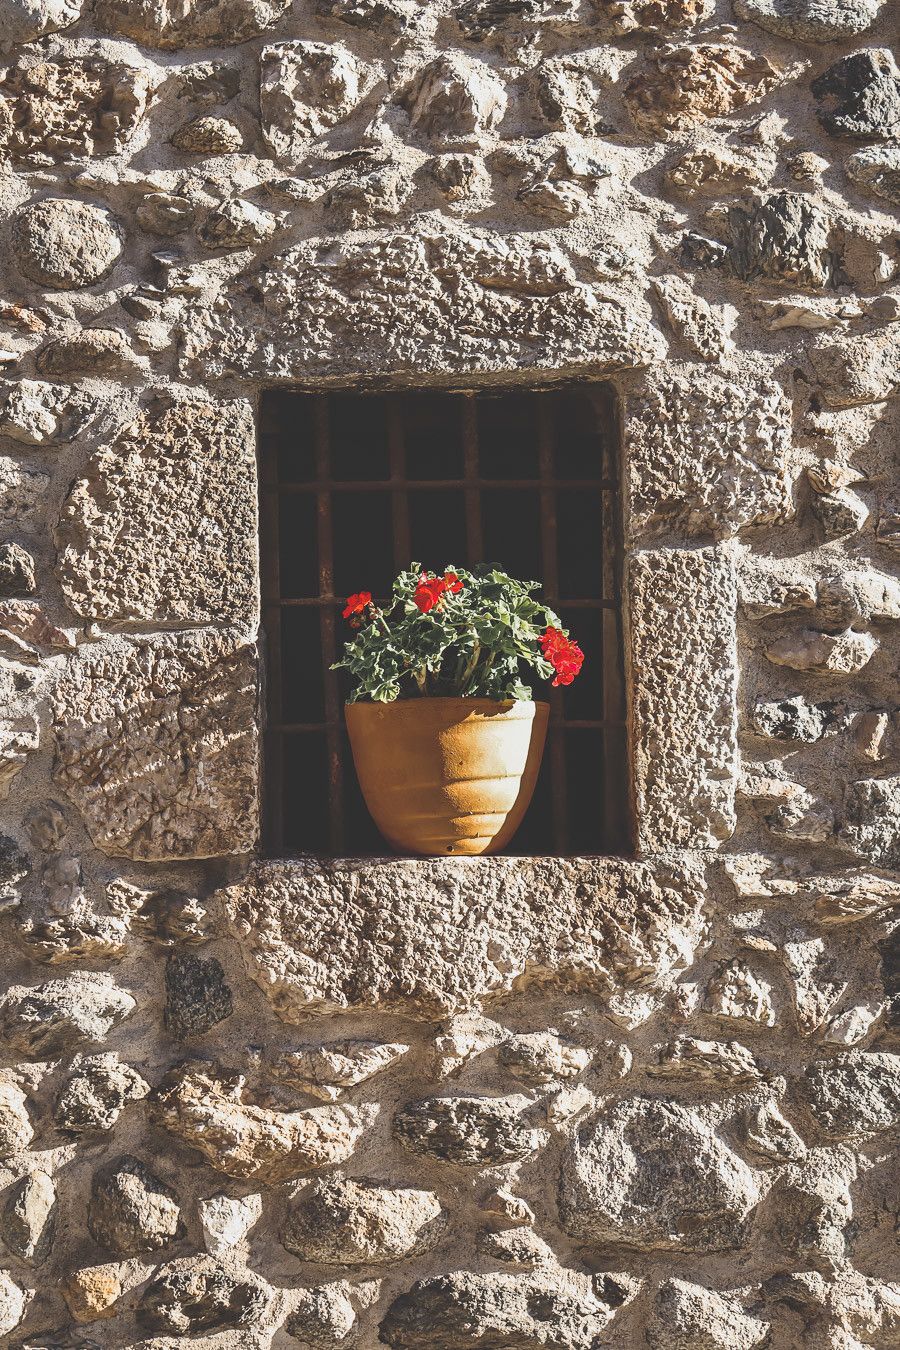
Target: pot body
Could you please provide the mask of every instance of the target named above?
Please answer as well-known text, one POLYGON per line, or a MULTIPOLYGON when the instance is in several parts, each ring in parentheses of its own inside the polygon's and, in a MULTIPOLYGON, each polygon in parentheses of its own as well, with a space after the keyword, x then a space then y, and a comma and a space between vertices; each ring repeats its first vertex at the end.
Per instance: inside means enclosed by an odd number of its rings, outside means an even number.
POLYGON ((357 776, 368 808, 383 837, 398 851, 433 856, 492 854, 505 846, 518 828, 533 795, 545 742, 550 705, 528 701, 497 701, 473 698, 422 698, 383 703, 361 702, 344 705, 357 776))

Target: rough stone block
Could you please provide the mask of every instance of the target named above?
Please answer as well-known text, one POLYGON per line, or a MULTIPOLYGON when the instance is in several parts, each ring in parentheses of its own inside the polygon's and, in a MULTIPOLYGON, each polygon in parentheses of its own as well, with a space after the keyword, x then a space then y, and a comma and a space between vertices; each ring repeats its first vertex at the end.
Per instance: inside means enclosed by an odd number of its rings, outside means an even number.
POLYGON ((257 839, 258 793, 257 667, 255 649, 237 643, 230 634, 201 631, 136 639, 108 639, 73 655, 54 694, 55 781, 80 811, 94 844, 108 853, 144 860, 209 857, 248 851, 257 839))
POLYGON ((160 414, 144 413, 115 443, 93 455, 68 495, 56 530, 57 572, 67 604, 81 617, 97 621, 138 621, 195 624, 236 624, 252 630, 258 618, 258 533, 255 477, 255 431, 252 410, 245 401, 217 403, 179 403, 160 414))
POLYGON ((476 860, 260 863, 221 896, 251 973, 280 1017, 295 1022, 316 1011, 374 1007, 440 1015, 477 1006, 481 1000, 530 980, 605 994, 639 979, 648 987, 663 986, 690 957, 703 931, 704 873, 689 858, 674 866, 617 860, 497 859, 476 860))
POLYGON ((432 221, 363 241, 353 238, 304 242, 257 268, 250 287, 244 281, 211 305, 186 316, 180 359, 185 374, 207 378, 227 372, 274 378, 405 373, 420 379, 429 374, 541 368, 547 370, 587 368, 594 372, 647 366, 665 351, 665 344, 643 304, 630 307, 579 275, 594 275, 589 259, 572 258, 554 245, 536 247, 526 236, 480 233, 432 221))
POLYGON ((665 549, 632 554, 627 584, 631 629, 632 719, 636 730, 633 766, 639 850, 650 853, 672 848, 715 848, 734 831, 737 766, 736 711, 738 667, 736 628, 737 589, 732 558, 725 546, 696 550, 665 549))
POLYGON ((661 372, 649 375, 636 396, 626 398, 626 482, 629 498, 628 530, 634 539, 670 534, 727 537, 748 526, 777 524, 790 518, 792 507, 788 462, 791 444, 791 410, 782 390, 772 382, 761 381, 749 386, 700 368, 688 374, 661 372))

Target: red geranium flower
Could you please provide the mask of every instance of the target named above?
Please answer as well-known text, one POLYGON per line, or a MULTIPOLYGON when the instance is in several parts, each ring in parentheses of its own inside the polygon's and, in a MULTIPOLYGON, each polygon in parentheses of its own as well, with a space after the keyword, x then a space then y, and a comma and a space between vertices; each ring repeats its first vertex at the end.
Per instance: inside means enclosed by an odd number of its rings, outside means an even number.
POLYGON ((551 686, 570 685, 579 673, 584 662, 584 654, 577 642, 567 637, 560 629, 549 626, 539 640, 544 656, 554 668, 555 676, 551 686))
POLYGON ((413 599, 415 604, 424 615, 440 605, 445 592, 455 594, 463 589, 463 584, 454 572, 446 572, 443 578, 434 576, 430 577, 427 572, 423 572, 416 588, 413 599))
POLYGON ((364 592, 355 593, 348 597, 346 602, 346 606, 343 612, 343 618, 350 619, 352 616, 362 614, 365 609, 372 603, 372 596, 370 592, 364 592))

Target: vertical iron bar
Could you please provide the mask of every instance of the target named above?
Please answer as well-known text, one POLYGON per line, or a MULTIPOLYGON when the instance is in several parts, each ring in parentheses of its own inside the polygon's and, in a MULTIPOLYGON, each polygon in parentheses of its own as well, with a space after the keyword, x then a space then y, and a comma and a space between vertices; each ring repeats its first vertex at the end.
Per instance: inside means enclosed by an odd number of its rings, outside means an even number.
POLYGON ((483 562, 483 535, 480 490, 477 485, 478 473, 478 448, 477 395, 467 394, 462 397, 462 431, 464 460, 466 539, 469 566, 483 562))
MULTIPOLYGON (((541 541, 542 567, 545 597, 553 609, 559 605, 559 584, 556 489, 551 485, 554 475, 554 431, 551 395, 536 392, 533 396, 537 405, 538 449, 539 454, 541 541)), ((563 706, 561 690, 550 690, 551 724, 549 735, 549 749, 551 776, 552 819, 554 848, 559 855, 566 855, 568 844, 566 734, 562 724, 563 706)))
MULTIPOLYGON (((618 600, 614 608, 602 610, 603 718, 615 724, 602 732, 604 752, 604 851, 624 852, 632 847, 632 790, 627 724, 627 696, 625 684, 622 597, 623 546, 621 531, 619 489, 603 492, 602 546, 603 550, 603 598, 618 600)), ((622 457, 622 431, 619 405, 607 385, 602 429, 605 443, 604 475, 620 484, 622 457)))
MULTIPOLYGON (((269 723, 279 727, 283 722, 281 627, 282 609, 276 604, 269 609, 264 631, 266 651, 265 679, 266 683, 266 719, 263 817, 265 850, 270 856, 284 853, 283 784, 284 739, 282 731, 268 731, 269 723)), ((261 578, 262 600, 281 600, 279 521, 281 498, 277 492, 260 491, 259 496, 260 523, 263 546, 261 553, 261 578)), ((272 432, 261 427, 259 438, 259 483, 262 488, 278 482, 278 455, 272 432)))
POLYGON ((408 568, 411 559, 409 496, 406 484, 404 428, 403 421, 403 403, 398 395, 389 395, 386 399, 386 407, 391 489, 393 544, 395 570, 399 572, 408 568))
POLYGON ((331 852, 338 857, 343 850, 344 832, 342 790, 343 780, 343 762, 340 717, 341 712, 336 675, 329 669, 336 658, 336 630, 334 592, 334 543, 330 481, 331 477, 328 398, 324 394, 315 397, 313 420, 317 479, 320 486, 317 495, 317 536, 319 569, 320 625, 324 671, 324 691, 328 769, 329 830, 331 852))

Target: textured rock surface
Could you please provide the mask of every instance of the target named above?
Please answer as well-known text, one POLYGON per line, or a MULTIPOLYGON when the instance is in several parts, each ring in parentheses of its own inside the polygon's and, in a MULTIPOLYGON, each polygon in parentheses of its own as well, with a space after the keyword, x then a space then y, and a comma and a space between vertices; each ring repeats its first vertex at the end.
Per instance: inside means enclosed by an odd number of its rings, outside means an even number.
POLYGON ((201 857, 250 848, 256 839, 256 793, 255 662, 251 651, 207 630, 191 634, 103 643, 73 661, 58 688, 55 703, 56 783, 80 809, 95 843, 109 853, 141 858, 201 857))
POLYGON ((314 1011, 372 1007, 418 1009, 433 1016, 467 1007, 533 977, 563 986, 608 990, 610 964, 649 984, 663 981, 680 966, 702 930, 703 881, 691 866, 677 869, 600 860, 593 875, 570 871, 566 862, 430 864, 397 862, 330 868, 262 864, 242 883, 225 891, 223 899, 249 962, 249 970, 282 1018, 293 1022, 314 1011))
POLYGON ((186 403, 138 420, 116 443, 93 458, 67 498, 57 527, 58 573, 67 603, 79 616, 95 620, 206 623, 252 623, 256 610, 257 519, 253 494, 255 443, 251 410, 240 402, 215 405, 186 403))
POLYGON ((440 1201, 432 1192, 387 1187, 341 1179, 315 1181, 290 1204, 282 1238, 284 1246, 301 1260, 330 1265, 365 1265, 391 1262, 430 1249, 443 1234, 446 1227, 440 1201))
POLYGON ((639 1248, 685 1250, 725 1250, 742 1245, 746 1237, 746 1222, 762 1193, 756 1173, 716 1135, 699 1113, 675 1103, 639 1097, 627 1099, 579 1127, 564 1163, 560 1197, 563 1226, 572 1236, 586 1240, 622 1242, 639 1248))
MULTIPOLYGON (((0 0, 0 1042, 0 1343, 11 1350, 271 1350, 896 1350, 900 980, 900 627, 900 403, 900 78, 892 0, 0 0), (604 383, 603 474, 621 484, 618 544, 603 563, 603 596, 622 590, 622 610, 563 610, 597 674, 600 634, 620 630, 622 669, 596 707, 579 686, 561 693, 567 717, 608 721, 623 680, 628 726, 565 734, 628 743, 565 807, 594 855, 587 819, 613 809, 624 856, 450 860, 266 858, 258 845, 261 734, 278 661, 256 541, 274 519, 256 461, 258 425, 291 464, 302 428, 272 425, 271 391, 507 390, 604 383)), ((592 509, 573 478, 559 496, 560 594, 580 600, 600 591, 591 568, 601 530, 574 540, 569 511, 592 509)), ((316 657, 290 634, 281 649, 284 714, 314 717, 316 657)), ((533 573, 547 577, 529 512, 539 492, 519 489, 502 521, 533 573)), ((361 542, 374 576, 391 562, 386 495, 368 494, 361 542)), ((311 553, 320 527, 286 496, 279 566, 311 553)), ((412 509, 413 551, 455 535, 465 493, 453 488, 423 540, 412 509)), ((296 754, 291 811, 320 800, 321 772, 296 754)), ((331 503, 382 455, 366 424, 361 442, 331 503)), ((529 476, 532 438, 510 433, 501 471, 529 476)), ((435 473, 431 440, 418 434, 404 447, 411 473, 435 473)), ((565 445, 595 471, 597 448, 566 424, 565 445)))

